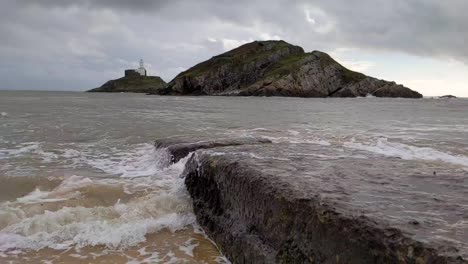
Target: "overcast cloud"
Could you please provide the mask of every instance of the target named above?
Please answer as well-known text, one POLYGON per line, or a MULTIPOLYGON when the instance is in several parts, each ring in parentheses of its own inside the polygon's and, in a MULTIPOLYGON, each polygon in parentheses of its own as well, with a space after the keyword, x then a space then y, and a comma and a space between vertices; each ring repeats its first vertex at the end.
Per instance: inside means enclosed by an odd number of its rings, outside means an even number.
MULTIPOLYGON (((201 0, 195 1, 173 0, 152 1, 148 0, 133 1, 123 0, 42 0, 22 0, 14 1, 0 0, 0 76, 2 89, 43 89, 84 90, 98 86, 108 79, 119 77, 124 69, 134 67, 140 58, 144 58, 152 75, 159 75, 168 81, 181 71, 203 60, 249 41, 263 39, 282 39, 301 46, 308 51, 319 50, 338 55, 357 48, 362 52, 384 52, 411 55, 444 61, 459 61, 462 68, 468 64, 468 17, 465 13, 468 8, 468 1, 462 0, 369 0, 349 1, 327 0, 304 1, 268 0, 251 1, 201 0)), ((376 63, 371 61, 362 61, 358 58, 348 58, 341 58, 346 65, 357 70, 365 70, 376 63)))

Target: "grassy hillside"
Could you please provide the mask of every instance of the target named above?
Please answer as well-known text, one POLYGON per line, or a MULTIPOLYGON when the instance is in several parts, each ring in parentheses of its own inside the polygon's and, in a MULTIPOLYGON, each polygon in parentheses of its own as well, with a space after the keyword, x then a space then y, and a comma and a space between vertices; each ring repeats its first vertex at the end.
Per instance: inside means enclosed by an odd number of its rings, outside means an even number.
POLYGON ((164 88, 167 84, 160 77, 156 76, 139 76, 137 77, 123 77, 119 79, 109 81, 102 85, 101 87, 90 90, 87 92, 124 92, 145 93, 149 93, 153 92, 158 89, 164 88))

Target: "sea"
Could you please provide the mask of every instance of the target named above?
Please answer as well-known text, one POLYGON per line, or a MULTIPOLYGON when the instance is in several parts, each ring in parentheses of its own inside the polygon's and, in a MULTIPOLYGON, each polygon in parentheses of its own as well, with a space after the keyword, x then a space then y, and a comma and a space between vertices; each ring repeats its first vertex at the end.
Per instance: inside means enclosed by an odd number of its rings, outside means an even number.
MULTIPOLYGON (((123 93, 107 94, 76 92, 0 91, 0 263, 229 263, 225 256, 197 223, 192 208, 192 201, 184 185, 183 171, 186 159, 171 165, 167 151, 154 147, 154 140, 164 138, 205 139, 255 137, 265 138, 277 143, 320 145, 327 148, 354 149, 371 154, 408 160, 420 160, 445 164, 468 172, 468 99, 411 99, 366 97, 362 98, 295 98, 273 97, 201 97, 153 96, 123 93)), ((460 184, 467 184, 468 179, 463 179, 460 184)))

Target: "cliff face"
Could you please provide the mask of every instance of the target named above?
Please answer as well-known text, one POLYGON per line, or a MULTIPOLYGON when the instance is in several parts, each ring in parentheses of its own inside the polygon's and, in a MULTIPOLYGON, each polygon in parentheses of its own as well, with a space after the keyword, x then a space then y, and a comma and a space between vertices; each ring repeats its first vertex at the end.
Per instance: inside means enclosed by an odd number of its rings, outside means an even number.
POLYGON ((396 97, 419 98, 423 95, 395 83, 376 79, 347 69, 338 63, 325 53, 317 51, 307 53, 300 47, 289 44, 283 41, 256 41, 242 46, 198 64, 177 76, 163 89, 159 89, 156 93, 164 95, 211 95, 276 96, 317 97, 348 97, 365 96, 370 94, 379 97, 396 97))
POLYGON ((123 92, 146 93, 153 93, 157 90, 163 88, 168 84, 158 76, 127 76, 115 80, 111 80, 102 85, 101 87, 90 90, 87 92, 123 92))

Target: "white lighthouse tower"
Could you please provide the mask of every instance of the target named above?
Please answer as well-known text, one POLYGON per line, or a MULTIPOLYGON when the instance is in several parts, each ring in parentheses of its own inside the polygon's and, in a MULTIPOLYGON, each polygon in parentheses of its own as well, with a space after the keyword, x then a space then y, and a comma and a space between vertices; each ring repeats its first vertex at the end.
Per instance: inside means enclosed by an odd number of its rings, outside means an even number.
POLYGON ((135 70, 138 73, 142 76, 147 76, 147 72, 144 66, 144 64, 143 59, 141 59, 139 64, 139 68, 135 70))

